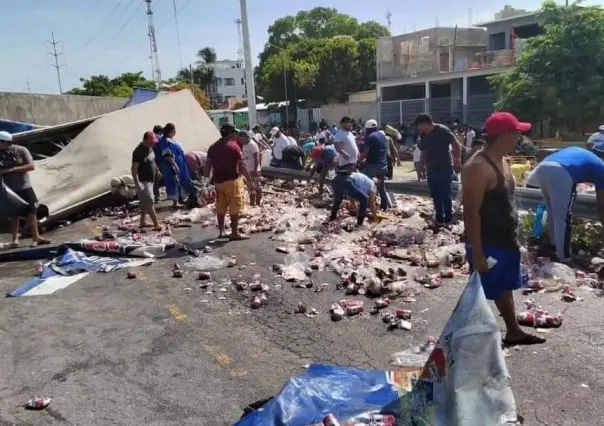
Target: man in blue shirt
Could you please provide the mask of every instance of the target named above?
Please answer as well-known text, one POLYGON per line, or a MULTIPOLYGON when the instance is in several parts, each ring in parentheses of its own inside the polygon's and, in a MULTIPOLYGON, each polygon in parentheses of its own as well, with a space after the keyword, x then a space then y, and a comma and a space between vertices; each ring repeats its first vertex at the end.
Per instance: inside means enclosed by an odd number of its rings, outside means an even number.
POLYGON ((386 210, 389 206, 389 202, 385 187, 385 180, 388 169, 388 142, 385 134, 379 131, 378 122, 372 119, 366 122, 365 127, 365 139, 362 146, 362 158, 364 158, 366 163, 363 172, 370 178, 378 178, 378 191, 380 195, 380 208, 386 210))
POLYGON ((581 183, 589 183, 595 185, 599 218, 604 223, 604 162, 595 154, 583 148, 577 147, 569 147, 556 152, 546 157, 533 171, 527 179, 527 185, 540 188, 546 205, 548 235, 551 243, 555 245, 558 260, 562 262, 571 261, 571 250, 570 246, 571 234, 572 209, 576 198, 576 184, 581 183))

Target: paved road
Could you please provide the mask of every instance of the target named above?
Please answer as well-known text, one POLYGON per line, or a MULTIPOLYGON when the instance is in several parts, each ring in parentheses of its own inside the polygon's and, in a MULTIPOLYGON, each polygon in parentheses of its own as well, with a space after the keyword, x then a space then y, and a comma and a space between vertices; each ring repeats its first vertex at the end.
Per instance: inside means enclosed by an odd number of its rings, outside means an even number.
MULTIPOLYGON (((423 341, 430 334, 438 335, 464 286, 463 281, 451 281, 439 289, 421 291, 412 307, 415 314, 413 331, 387 332, 378 317, 356 318, 332 324, 326 313, 330 304, 343 296, 334 289, 337 279, 330 273, 320 273, 315 281, 332 283, 326 292, 296 289, 275 276, 268 268, 284 259, 275 250, 276 245, 265 233, 245 242, 228 243, 213 253, 235 255, 245 269, 231 268, 214 273, 214 281, 240 276, 247 279, 257 272, 273 289, 266 307, 249 312, 248 299, 229 287, 226 293, 205 294, 192 273, 179 280, 171 277, 171 263, 184 260, 164 259, 142 270, 139 280, 126 280, 124 272, 92 275, 51 296, 0 299, 0 425, 232 425, 247 404, 275 394, 290 376, 312 361, 388 369, 390 354, 423 341), (43 412, 29 412, 17 407, 33 394, 54 396, 53 404, 43 412), (299 300, 317 308, 322 314, 314 319, 292 313, 299 300)), ((584 302, 567 304, 557 300, 558 294, 539 295, 540 302, 552 311, 564 311, 564 327, 551 333, 547 345, 513 352, 508 362, 519 409, 527 425, 604 425, 604 375, 599 367, 604 354, 603 299, 587 292, 584 302)), ((32 274, 33 262, 0 264, 1 290, 11 290, 32 274)), ((212 229, 179 229, 176 238, 201 247, 214 235, 212 229)), ((71 239, 76 235, 89 234, 94 224, 84 221, 55 233, 55 239, 71 239)))

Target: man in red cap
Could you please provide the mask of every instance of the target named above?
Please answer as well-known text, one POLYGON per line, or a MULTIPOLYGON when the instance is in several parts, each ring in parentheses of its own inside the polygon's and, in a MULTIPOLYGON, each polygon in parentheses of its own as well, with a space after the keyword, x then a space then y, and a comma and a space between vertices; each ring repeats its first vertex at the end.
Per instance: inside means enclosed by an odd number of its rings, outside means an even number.
POLYGON ((520 253, 517 233, 518 221, 514 201, 516 182, 504 157, 513 152, 520 132, 529 132, 532 124, 519 122, 514 115, 504 112, 498 112, 491 115, 486 122, 487 143, 484 149, 469 159, 463 167, 462 182, 466 236, 466 255, 472 271, 479 273, 485 296, 494 301, 506 324, 507 332, 504 341, 505 346, 538 344, 546 342, 543 338, 523 332, 517 321, 514 304, 513 291, 521 287, 520 253), (497 262, 489 267, 486 259, 492 259, 497 262))
POLYGON ((141 228, 147 226, 145 222, 146 216, 149 215, 152 221, 154 230, 161 230, 155 210, 154 205, 155 198, 154 195, 154 183, 160 172, 157 165, 153 148, 158 141, 155 133, 150 130, 144 133, 142 142, 134 149, 132 156, 132 165, 131 169, 132 175, 141 205, 140 224, 141 228))

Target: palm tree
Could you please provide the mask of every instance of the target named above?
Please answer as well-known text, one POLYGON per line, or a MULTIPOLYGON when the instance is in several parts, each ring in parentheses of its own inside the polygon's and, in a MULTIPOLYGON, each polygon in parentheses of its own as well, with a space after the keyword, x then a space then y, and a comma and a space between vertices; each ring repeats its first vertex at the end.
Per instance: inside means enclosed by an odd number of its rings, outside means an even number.
POLYGON ((215 49, 210 47, 205 47, 201 49, 197 52, 198 61, 195 63, 199 66, 205 67, 209 67, 217 61, 217 55, 215 49))

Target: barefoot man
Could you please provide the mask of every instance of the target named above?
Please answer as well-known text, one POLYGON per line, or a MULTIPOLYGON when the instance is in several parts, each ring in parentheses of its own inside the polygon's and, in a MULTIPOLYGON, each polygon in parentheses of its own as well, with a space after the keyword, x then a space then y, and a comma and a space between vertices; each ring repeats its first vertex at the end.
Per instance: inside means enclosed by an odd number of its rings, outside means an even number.
POLYGON ((32 237, 32 247, 42 244, 49 244, 50 240, 44 238, 39 235, 37 219, 36 215, 38 203, 37 197, 33 189, 29 176, 29 172, 34 170, 35 167, 32 155, 26 147, 12 144, 12 135, 4 131, 0 131, 0 176, 4 181, 5 185, 13 191, 27 203, 28 207, 17 216, 11 218, 11 225, 12 241, 11 248, 19 248, 19 216, 28 217, 27 221, 32 237))
POLYGON ((223 237, 225 225, 225 217, 228 212, 231 220, 230 241, 248 239, 246 235, 239 234, 238 227, 239 218, 244 209, 245 204, 244 197, 244 183, 241 176, 245 177, 246 183, 251 190, 252 184, 252 179, 245 166, 242 152, 237 142, 237 130, 232 124, 228 123, 220 127, 221 138, 208 148, 206 167, 206 171, 208 175, 212 170, 217 193, 216 206, 216 211, 219 230, 219 238, 223 237))

